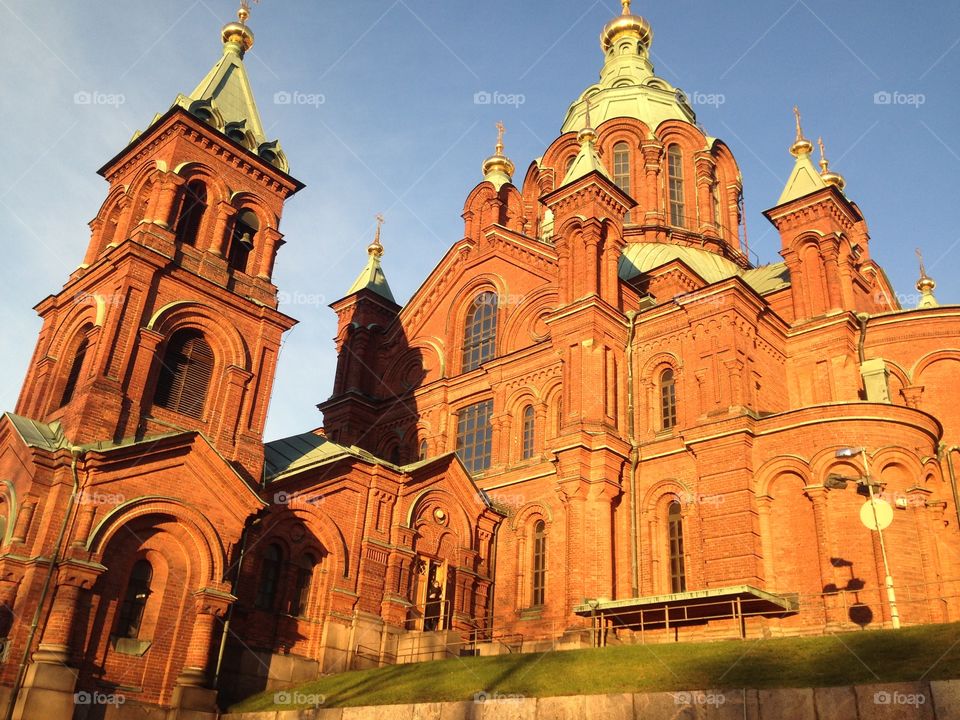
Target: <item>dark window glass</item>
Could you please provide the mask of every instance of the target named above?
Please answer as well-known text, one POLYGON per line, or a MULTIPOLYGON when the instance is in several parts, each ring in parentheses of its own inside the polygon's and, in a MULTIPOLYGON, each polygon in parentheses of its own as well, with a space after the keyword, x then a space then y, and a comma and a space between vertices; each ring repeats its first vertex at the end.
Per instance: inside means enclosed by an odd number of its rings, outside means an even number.
POLYGON ((83 365, 88 347, 88 340, 85 338, 80 342, 74 355, 61 398, 60 405, 61 407, 69 403, 73 396, 80 378, 83 365))
POLYGON ((470 473, 481 472, 489 468, 491 462, 492 440, 492 426, 490 421, 493 407, 492 399, 462 409, 458 414, 457 453, 467 469, 470 473))
POLYGON ((123 600, 118 615, 117 636, 124 638, 138 638, 145 607, 151 591, 150 587, 153 573, 151 564, 146 559, 141 559, 134 564, 123 600))
POLYGON ((533 457, 534 451, 535 420, 535 412, 532 405, 529 405, 524 408, 522 419, 522 459, 526 460, 533 457))
POLYGON ((428 443, 425 439, 420 442, 418 458, 421 462, 422 461, 427 459, 429 450, 428 447, 428 443))
POLYGON ((265 550, 261 566, 260 579, 255 602, 256 607, 263 610, 272 610, 275 606, 281 570, 282 553, 278 545, 270 544, 265 550))
POLYGON ((673 369, 668 368, 662 372, 660 379, 661 428, 668 431, 677 425, 677 407, 675 375, 673 369))
POLYGON ((199 331, 183 330, 174 334, 168 344, 163 359, 154 400, 155 404, 173 411, 196 418, 201 418, 213 371, 213 352, 199 331))
POLYGON ((307 613, 311 586, 315 567, 317 563, 316 559, 310 554, 305 554, 298 563, 296 574, 296 584, 294 601, 291 614, 297 616, 305 616, 307 613))
POLYGON ((680 502, 674 501, 669 504, 668 513, 670 555, 671 590, 674 593, 686 592, 683 529, 680 502))
MULTIPOLYGON (((615 184, 622 190, 629 195, 631 192, 631 154, 629 145, 625 142, 619 142, 614 146, 613 153, 613 179, 615 184)), ((631 222, 629 211, 625 217, 625 222, 631 222)))
POLYGON ((207 208, 207 196, 206 187, 201 181, 192 181, 186 185, 177 218, 175 228, 177 242, 187 245, 195 246, 203 216, 207 208))
POLYGON ((671 224, 678 227, 686 227, 685 214, 683 166, 681 149, 676 145, 672 145, 668 150, 668 168, 670 211, 671 224))
POLYGON ((478 367, 495 356, 495 352, 497 325, 497 294, 490 292, 484 292, 476 297, 467 314, 464 333, 462 365, 462 372, 468 372, 478 367))
POLYGON ((533 563, 532 594, 532 606, 543 606, 545 599, 546 557, 546 538, 544 521, 540 520, 535 523, 534 530, 533 563))

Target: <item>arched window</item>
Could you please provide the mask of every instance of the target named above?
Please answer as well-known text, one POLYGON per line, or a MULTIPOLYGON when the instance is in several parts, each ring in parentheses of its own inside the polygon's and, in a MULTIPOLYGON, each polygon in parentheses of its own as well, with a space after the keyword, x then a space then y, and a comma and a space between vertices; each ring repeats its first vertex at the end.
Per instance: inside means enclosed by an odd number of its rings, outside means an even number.
POLYGON ((668 524, 670 563, 671 593, 677 593, 686 592, 684 549, 683 527, 680 502, 672 501, 668 508, 668 524))
POLYGON ((673 368, 667 368, 661 373, 659 383, 661 426, 661 430, 669 430, 676 426, 677 422, 677 407, 675 374, 673 368))
POLYGON ((247 273, 247 268, 249 256, 254 247, 255 238, 259 228, 259 222, 255 214, 249 210, 243 210, 237 216, 233 226, 228 255, 228 264, 231 269, 247 273))
POLYGON ((317 564, 315 557, 311 554, 307 553, 299 560, 296 570, 296 581, 295 592, 291 609, 291 614, 295 616, 305 616, 307 613, 314 570, 317 564))
POLYGON ((171 337, 164 355, 154 398, 155 404, 173 411, 196 418, 202 417, 206 398, 212 376, 214 356, 212 351, 200 332, 195 330, 180 330, 171 337))
POLYGON ((571 170, 576 159, 577 155, 572 155, 567 159, 565 166, 564 178, 569 174, 571 170))
POLYGON ((398 466, 401 462, 401 451, 399 445, 394 445, 390 451, 389 458, 391 463, 398 466))
POLYGON ((114 242, 122 208, 118 203, 112 211, 106 217, 101 233, 100 249, 103 250, 114 242))
POLYGON ((282 552, 279 546, 273 542, 266 549, 262 559, 259 582, 255 603, 256 608, 264 610, 274 610, 282 565, 282 552))
POLYGON ((188 182, 184 190, 175 225, 176 241, 182 244, 192 246, 196 244, 202 218, 207 209, 207 193, 205 184, 197 180, 188 182))
POLYGON ((531 605, 535 607, 543 605, 545 600, 546 560, 546 539, 545 524, 543 520, 538 520, 534 527, 533 560, 532 566, 533 570, 532 581, 531 605))
POLYGON ((84 337, 80 342, 76 349, 64 387, 60 402, 60 407, 67 405, 72 399, 81 376, 83 366, 88 347, 88 340, 84 337))
POLYGON ((677 145, 671 145, 667 150, 670 212, 671 224, 678 227, 686 227, 684 193, 683 161, 681 148, 677 145))
POLYGON ((524 409, 522 415, 522 447, 521 458, 524 460, 530 459, 534 453, 535 415, 534 407, 528 404, 524 409))
POLYGON ((419 446, 418 459, 419 461, 423 461, 427 459, 429 450, 428 443, 427 439, 422 439, 419 446))
POLYGON ((462 372, 468 372, 475 369, 495 356, 498 300, 496 294, 492 292, 484 292, 477 296, 471 305, 466 317, 463 344, 462 372))
POLYGON ((118 615, 116 635, 121 638, 138 638, 145 607, 151 591, 150 587, 153 576, 153 569, 148 560, 140 559, 133 565, 125 594, 118 615))
MULTIPOLYGON (((625 142, 618 142, 613 149, 613 181, 619 188, 629 195, 631 192, 631 156, 629 144, 625 142)), ((625 222, 630 222, 630 213, 626 213, 625 222)))

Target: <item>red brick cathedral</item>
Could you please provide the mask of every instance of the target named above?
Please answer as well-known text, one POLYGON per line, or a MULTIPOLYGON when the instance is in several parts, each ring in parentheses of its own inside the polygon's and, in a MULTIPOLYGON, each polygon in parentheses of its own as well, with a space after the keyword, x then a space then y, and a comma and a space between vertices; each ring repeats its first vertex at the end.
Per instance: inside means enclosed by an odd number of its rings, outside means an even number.
POLYGON ((729 146, 701 130, 685 95, 653 72, 651 26, 624 2, 624 13, 603 28, 601 78, 572 103, 555 141, 519 176, 500 139, 463 207, 464 231, 406 305, 397 304, 384 275, 379 231, 360 276, 338 303, 337 372, 322 429, 264 444, 263 431, 282 336, 296 322, 279 310, 273 275, 284 203, 301 189, 278 142, 266 137, 242 60, 254 41, 245 10, 223 29, 223 56, 191 94, 181 96, 100 170, 109 187, 81 263, 60 290, 35 306, 44 323, 15 412, 0 419, 0 702, 14 718, 132 717, 137 703, 170 708, 169 717, 204 718, 221 702, 343 669, 452 656, 622 643, 809 633, 960 620, 960 552, 954 456, 960 437, 960 411, 954 395, 960 364, 960 314, 934 300, 934 282, 922 271, 915 307, 902 307, 871 251, 867 223, 840 175, 815 160, 797 113, 792 176, 766 217, 780 233, 782 263, 754 267, 746 247, 741 174, 729 146), (873 517, 867 495, 874 494, 883 536, 863 525, 873 517))

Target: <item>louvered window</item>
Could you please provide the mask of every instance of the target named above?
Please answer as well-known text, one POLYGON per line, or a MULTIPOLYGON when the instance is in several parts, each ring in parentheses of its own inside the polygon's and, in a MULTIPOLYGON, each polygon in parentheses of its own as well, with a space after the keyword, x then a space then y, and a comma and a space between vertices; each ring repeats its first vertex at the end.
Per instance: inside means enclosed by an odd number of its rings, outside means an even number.
POLYGON ((176 332, 169 342, 162 363, 154 401, 156 405, 195 418, 201 418, 213 371, 214 358, 212 350, 199 332, 190 330, 176 332))
POLYGON ((71 401, 79 381, 86 354, 88 347, 88 341, 84 337, 78 346, 73 359, 67 378, 61 398, 60 406, 63 407, 71 401))
POLYGON ((192 181, 187 184, 184 192, 176 223, 176 239, 178 243, 192 246, 196 244, 201 222, 204 214, 207 209, 207 194, 205 185, 199 181, 192 181))

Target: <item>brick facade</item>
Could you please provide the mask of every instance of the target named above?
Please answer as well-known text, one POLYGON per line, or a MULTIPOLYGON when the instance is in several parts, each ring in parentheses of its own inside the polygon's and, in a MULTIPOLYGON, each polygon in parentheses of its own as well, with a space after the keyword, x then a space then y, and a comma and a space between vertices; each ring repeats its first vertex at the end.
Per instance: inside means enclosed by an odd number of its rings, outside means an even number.
MULTIPOLYGON (((871 252, 866 221, 839 184, 824 182, 765 213, 781 235, 783 264, 754 268, 745 253, 739 169, 729 148, 678 115, 658 122, 603 112, 608 75, 619 67, 649 67, 641 19, 629 17, 606 34, 604 78, 589 101, 602 110, 594 131, 566 128, 516 186, 492 174, 467 195, 463 233, 405 306, 366 286, 335 303, 339 360, 333 396, 321 404, 325 428, 264 445, 263 428, 282 335, 295 323, 279 311, 272 278, 284 202, 302 187, 273 156, 226 131, 192 105, 175 105, 100 171, 110 186, 82 263, 61 291, 36 306, 44 323, 15 413, 0 419, 0 600, 5 643, 0 688, 19 688, 16 718, 48 706, 72 711, 72 692, 122 694, 129 702, 210 711, 218 683, 223 699, 345 668, 563 643, 571 647, 596 641, 585 605, 662 599, 659 609, 693 595, 747 586, 787 604, 738 618, 719 600, 695 623, 608 612, 601 624, 605 643, 822 631, 891 625, 878 536, 862 526, 857 492, 828 488, 830 475, 861 476, 861 460, 836 457, 841 447, 862 447, 896 517, 884 536, 904 624, 960 620, 960 560, 954 455, 960 440, 960 411, 949 398, 960 364, 960 316, 950 307, 901 308, 871 252), (214 357, 198 415, 159 404, 157 387, 174 337, 186 330, 202 338, 214 357), (476 368, 464 369, 464 351, 479 298, 491 305, 492 351, 476 368), (472 474, 459 458, 468 409, 490 401, 493 413, 474 437, 481 459, 472 474), (187 186, 205 187, 204 211, 187 242, 182 234, 187 186), (239 217, 256 217, 252 248, 235 262, 239 217), (135 575, 146 561, 150 576, 138 595, 135 575)), ((499 148, 485 167, 513 168, 499 148)), ((586 110, 583 98, 571 108, 568 124, 586 110)))

